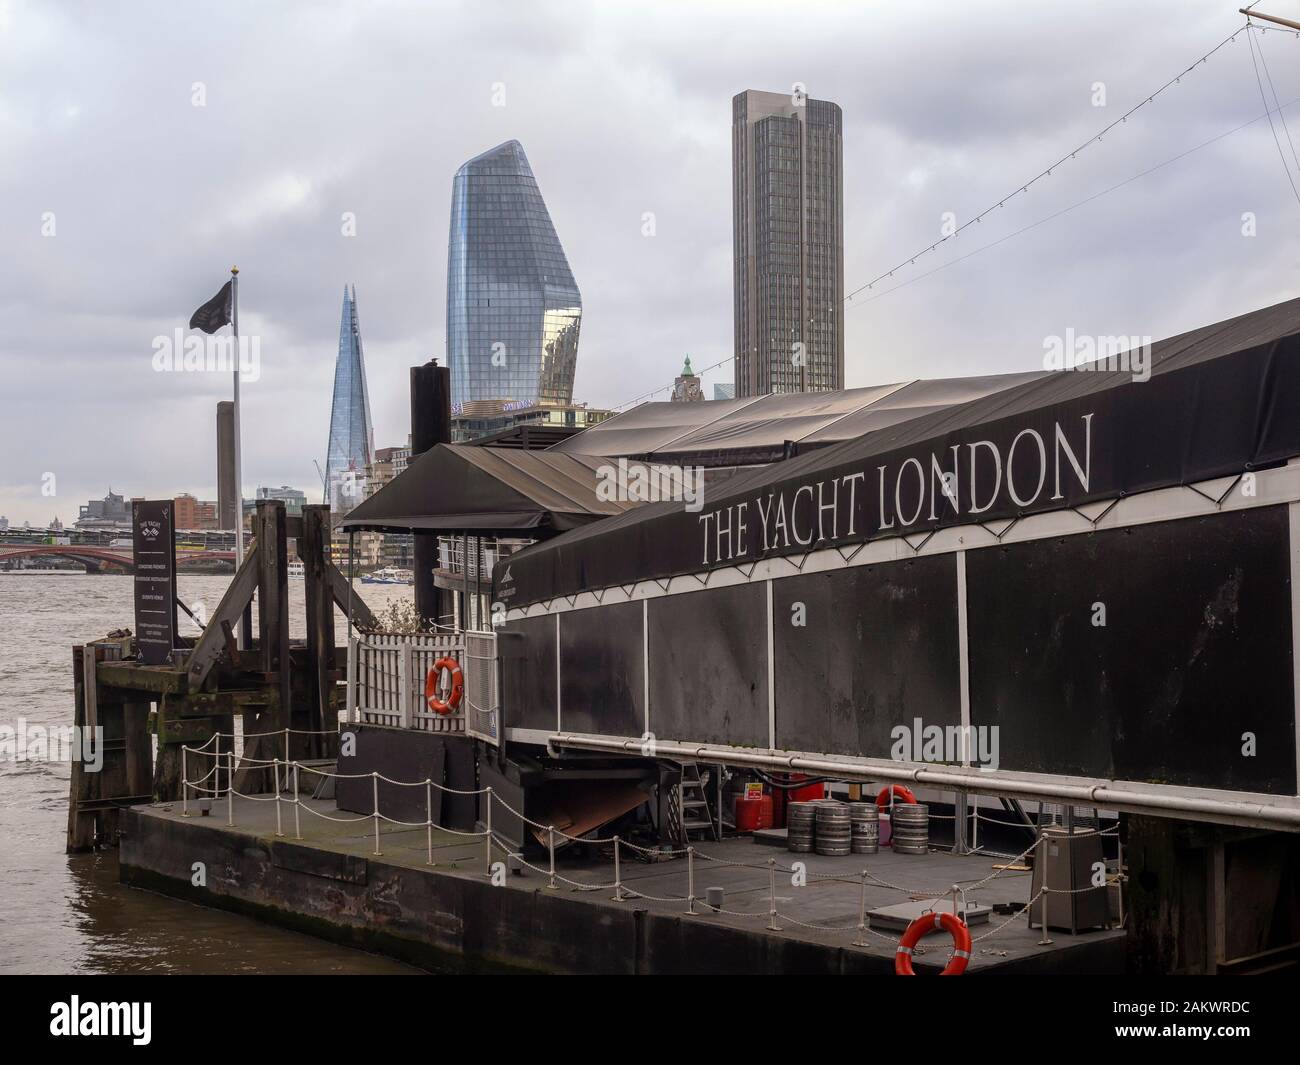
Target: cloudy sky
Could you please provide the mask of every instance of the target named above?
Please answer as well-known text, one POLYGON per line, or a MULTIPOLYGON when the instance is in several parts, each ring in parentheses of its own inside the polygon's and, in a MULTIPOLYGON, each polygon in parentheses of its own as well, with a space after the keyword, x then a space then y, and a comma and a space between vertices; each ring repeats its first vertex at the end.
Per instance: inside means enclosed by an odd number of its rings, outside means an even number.
MULTIPOLYGON (((113 488, 130 496, 215 495, 214 404, 229 394, 228 376, 153 372, 153 338, 169 334, 240 265, 242 331, 261 336, 262 377, 244 388, 244 488, 283 483, 318 491, 313 459, 324 462, 342 286, 356 284, 378 445, 404 443, 408 427, 407 367, 444 353, 446 242, 452 174, 464 160, 510 137, 523 142, 584 297, 576 398, 609 407, 670 383, 687 352, 699 368, 729 357, 732 343, 730 97, 746 87, 786 92, 796 81, 844 109, 845 290, 864 284, 936 240, 946 211, 960 223, 1000 200, 1218 44, 1244 21, 1228 0, 1002 3, 943 0, 921 6, 866 2, 511 2, 84 3, 0 1, 0 515, 42 524, 113 488), (655 213, 655 236, 642 236, 643 213, 655 213), (344 212, 356 216, 356 236, 342 235, 344 212)), ((1169 335, 1300 294, 1300 206, 1285 175, 1243 35, 1132 118, 991 216, 847 306, 847 384, 1040 368, 1048 335, 1169 335)), ((1281 103, 1300 97, 1300 39, 1279 31, 1259 40, 1281 103)), ((1300 104, 1276 130, 1287 159, 1300 136, 1300 104)), ((1300 0, 1266 0, 1262 8, 1300 21, 1300 0)), ((705 375, 706 387, 730 377, 730 365, 705 375)))

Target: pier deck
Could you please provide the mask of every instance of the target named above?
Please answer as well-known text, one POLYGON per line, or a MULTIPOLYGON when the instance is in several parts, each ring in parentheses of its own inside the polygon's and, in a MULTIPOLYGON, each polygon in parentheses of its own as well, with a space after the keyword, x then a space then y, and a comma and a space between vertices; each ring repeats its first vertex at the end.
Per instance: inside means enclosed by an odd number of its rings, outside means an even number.
MULTIPOLYGON (((434 866, 427 865, 427 830, 383 824, 377 856, 371 818, 342 823, 317 817, 305 807, 332 817, 357 818, 326 801, 303 799, 300 839, 295 839, 292 801, 279 804, 284 836, 276 836, 276 803, 236 798, 233 827, 227 827, 224 800, 204 818, 193 801, 185 818, 179 802, 135 807, 125 813, 120 855, 123 882, 240 912, 438 969, 629 973, 708 972, 891 973, 898 933, 866 934, 866 947, 855 946, 863 867, 890 884, 932 890, 985 878, 998 858, 944 854, 829 857, 793 854, 744 839, 700 843, 695 864, 696 916, 686 915, 687 863, 682 859, 644 864, 622 855, 621 880, 627 889, 655 898, 612 899, 613 862, 559 853, 556 872, 573 883, 549 889, 545 856, 495 888, 485 875, 484 842, 433 829, 434 866), (789 863, 805 859, 809 873, 843 877, 792 887, 789 863), (777 859, 777 931, 769 930, 768 858, 777 859), (702 901, 707 887, 725 888, 724 913, 710 912, 702 901)), ((1123 965, 1123 931, 1052 932, 1049 946, 1021 915, 992 937, 975 944, 970 972, 1119 972, 1123 965)), ((1029 875, 1009 872, 969 895, 970 902, 1023 904, 1029 897, 1029 875)), ((934 970, 948 959, 947 938, 935 936, 916 959, 918 971, 934 970)), ((867 908, 908 901, 908 895, 872 884, 867 893, 867 908)), ((976 939, 1008 919, 996 913, 971 929, 976 939)))

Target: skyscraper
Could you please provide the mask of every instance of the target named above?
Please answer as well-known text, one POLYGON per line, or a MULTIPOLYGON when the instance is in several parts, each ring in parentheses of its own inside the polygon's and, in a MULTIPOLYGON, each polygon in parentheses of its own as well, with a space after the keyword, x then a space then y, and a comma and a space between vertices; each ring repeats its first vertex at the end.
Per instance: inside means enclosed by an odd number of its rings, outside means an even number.
POLYGON ((518 141, 510 140, 468 161, 456 173, 453 186, 448 254, 447 347, 451 376, 453 411, 464 412, 466 404, 489 400, 502 404, 571 404, 581 316, 581 297, 525 153, 518 141))
POLYGON ((842 123, 840 106, 796 93, 788 95, 749 90, 733 97, 733 182, 735 381, 737 398, 776 392, 824 391, 844 387, 843 319, 842 123))
POLYGON ((327 500, 336 513, 344 513, 362 500, 355 486, 356 475, 368 467, 373 455, 373 433, 354 285, 350 293, 345 285, 333 391, 332 407, 325 476, 327 500))

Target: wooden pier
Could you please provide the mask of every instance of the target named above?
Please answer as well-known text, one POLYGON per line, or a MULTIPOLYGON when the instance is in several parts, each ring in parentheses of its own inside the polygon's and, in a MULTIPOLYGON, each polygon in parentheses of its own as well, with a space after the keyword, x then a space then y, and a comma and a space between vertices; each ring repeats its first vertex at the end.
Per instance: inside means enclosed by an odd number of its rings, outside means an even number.
MULTIPOLYGON (((281 500, 258 500, 253 521, 254 543, 199 637, 182 639, 168 666, 146 666, 131 658, 130 635, 91 642, 73 649, 76 727, 103 727, 104 765, 96 774, 73 760, 66 849, 78 852, 115 841, 122 807, 180 798, 184 746, 197 747, 210 742, 225 752, 238 715, 247 738, 243 754, 250 758, 328 759, 334 757, 346 652, 336 645, 334 610, 336 604, 363 626, 374 625, 372 614, 329 558, 329 507, 306 506, 301 518, 287 516, 281 500), (307 640, 289 639, 288 588, 288 539, 294 539, 305 569, 307 640), (254 634, 250 616, 255 608, 259 620, 254 634), (286 729, 293 731, 287 752, 284 748, 286 729), (150 756, 156 736, 156 761, 150 756), (242 649, 236 630, 243 628, 242 649)), ((240 790, 258 790, 265 769, 238 770, 240 790)))

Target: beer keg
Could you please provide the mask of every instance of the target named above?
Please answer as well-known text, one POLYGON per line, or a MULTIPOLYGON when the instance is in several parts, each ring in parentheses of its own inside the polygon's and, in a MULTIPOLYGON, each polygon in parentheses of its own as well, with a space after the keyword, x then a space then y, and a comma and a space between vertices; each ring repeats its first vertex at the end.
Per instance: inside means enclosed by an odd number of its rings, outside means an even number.
POLYGON ((854 802, 849 804, 851 827, 851 849, 853 853, 866 854, 874 854, 878 852, 879 844, 879 811, 874 802, 854 802))
POLYGON ((812 853, 814 849, 816 805, 812 802, 796 801, 788 804, 786 808, 787 834, 787 845, 789 851, 800 853, 812 853))
POLYGON ((928 854, 929 815, 927 805, 918 803, 896 803, 892 809, 891 822, 894 849, 897 853, 912 854, 928 854))
POLYGON ((815 843, 816 853, 828 856, 843 856, 851 853, 851 821, 848 807, 839 802, 823 802, 817 804, 815 819, 815 843))

